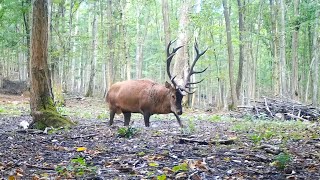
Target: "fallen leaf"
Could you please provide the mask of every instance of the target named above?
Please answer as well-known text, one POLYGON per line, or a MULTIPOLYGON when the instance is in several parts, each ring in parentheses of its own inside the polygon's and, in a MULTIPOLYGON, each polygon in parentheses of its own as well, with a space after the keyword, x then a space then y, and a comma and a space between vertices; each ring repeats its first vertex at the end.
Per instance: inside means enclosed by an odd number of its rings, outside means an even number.
POLYGON ((88 149, 85 147, 77 147, 76 151, 79 152, 86 151, 88 149))
POLYGON ((170 175, 174 174, 174 172, 171 168, 165 167, 164 166, 163 171, 164 173, 168 175, 170 175))
POLYGON ((175 176, 175 178, 177 180, 183 180, 187 179, 187 173, 183 172, 179 173, 175 176))
POLYGON ((159 176, 157 176, 157 180, 166 180, 167 179, 165 174, 159 176))
POLYGON ((160 165, 158 163, 154 162, 150 162, 148 165, 152 167, 158 167, 160 165))
POLYGON ((32 180, 39 180, 41 178, 37 175, 33 175, 32 178, 32 180))
POLYGON ((8 177, 8 180, 16 180, 15 176, 12 175, 8 177))

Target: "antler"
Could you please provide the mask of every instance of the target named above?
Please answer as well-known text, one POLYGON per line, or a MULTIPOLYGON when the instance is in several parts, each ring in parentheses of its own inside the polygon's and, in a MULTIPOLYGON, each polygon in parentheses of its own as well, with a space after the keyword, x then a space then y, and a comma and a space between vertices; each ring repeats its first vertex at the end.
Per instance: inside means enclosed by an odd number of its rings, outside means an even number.
POLYGON ((177 84, 174 79, 177 77, 175 75, 173 78, 170 72, 170 65, 174 55, 176 54, 177 50, 184 46, 182 46, 176 47, 178 48, 173 48, 172 52, 170 52, 170 47, 176 40, 172 41, 170 41, 167 47, 167 73, 171 81, 175 88, 179 90, 182 95, 186 95, 186 93, 191 94, 195 92, 196 91, 191 92, 187 89, 196 88, 191 86, 199 83, 203 81, 204 79, 201 80, 196 82, 190 82, 190 77, 194 74, 198 74, 202 73, 207 70, 208 67, 201 71, 196 71, 195 72, 194 67, 199 59, 208 49, 208 48, 202 52, 200 53, 198 48, 198 44, 196 40, 195 43, 194 47, 196 52, 196 56, 192 64, 185 77, 182 85, 177 85, 177 84))
POLYGON ((204 50, 204 51, 200 53, 198 48, 198 44, 196 40, 195 43, 194 47, 196 52, 196 56, 189 70, 187 75, 184 80, 184 83, 182 87, 180 87, 181 89, 189 94, 195 93, 193 92, 188 91, 187 88, 191 88, 191 85, 194 85, 202 82, 204 79, 201 80, 196 82, 190 82, 190 77, 194 74, 199 74, 205 72, 208 68, 208 67, 201 71, 195 71, 194 68, 197 62, 202 55, 205 54, 208 49, 208 48, 204 50))
POLYGON ((176 48, 173 48, 172 52, 170 52, 170 47, 176 40, 173 41, 170 41, 167 47, 167 73, 171 81, 175 88, 176 87, 177 89, 177 85, 175 81, 174 80, 176 76, 172 77, 171 73, 170 72, 170 65, 173 57, 180 48, 184 46, 180 46, 176 48))

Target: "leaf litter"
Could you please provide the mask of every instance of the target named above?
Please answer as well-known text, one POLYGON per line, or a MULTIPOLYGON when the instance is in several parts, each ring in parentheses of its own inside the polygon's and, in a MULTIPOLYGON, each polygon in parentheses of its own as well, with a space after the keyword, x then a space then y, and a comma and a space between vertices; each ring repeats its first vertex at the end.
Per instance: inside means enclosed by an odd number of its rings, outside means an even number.
POLYGON ((145 128, 143 123, 142 116, 137 115, 133 116, 134 123, 128 128, 123 127, 122 117, 118 115, 113 126, 108 126, 108 118, 100 118, 106 116, 107 111, 103 101, 97 101, 93 99, 67 101, 67 108, 76 109, 86 108, 89 113, 88 108, 92 108, 92 114, 87 114, 87 118, 76 116, 76 112, 69 113, 71 118, 78 121, 78 125, 69 129, 52 129, 45 133, 37 131, 19 129, 18 124, 23 121, 31 122, 31 117, 24 112, 20 116, 0 115, 0 179, 161 179, 191 179, 195 180, 206 179, 320 179, 320 140, 318 135, 319 129, 319 124, 313 124, 306 130, 311 132, 300 137, 290 138, 291 129, 281 133, 289 135, 262 133, 257 133, 257 129, 248 127, 244 128, 234 124, 239 122, 235 119, 231 120, 218 119, 216 114, 200 113, 188 113, 182 117, 185 126, 193 126, 187 131, 181 130, 173 115, 151 116, 151 128, 145 128), (192 123, 188 123, 188 118, 193 119, 192 123))

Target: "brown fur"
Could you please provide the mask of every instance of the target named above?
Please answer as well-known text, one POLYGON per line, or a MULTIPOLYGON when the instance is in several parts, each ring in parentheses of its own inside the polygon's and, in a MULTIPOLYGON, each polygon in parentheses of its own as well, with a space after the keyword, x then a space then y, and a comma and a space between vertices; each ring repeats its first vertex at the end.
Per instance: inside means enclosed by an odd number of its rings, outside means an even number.
POLYGON ((108 92, 106 99, 109 106, 110 114, 110 126, 113 122, 113 118, 115 113, 119 114, 122 113, 125 115, 125 125, 129 125, 131 113, 142 113, 144 116, 146 126, 149 126, 149 117, 153 114, 164 114, 173 113, 178 110, 176 110, 174 98, 176 91, 170 84, 161 85, 151 80, 143 79, 138 80, 131 80, 120 82, 113 84, 108 92))

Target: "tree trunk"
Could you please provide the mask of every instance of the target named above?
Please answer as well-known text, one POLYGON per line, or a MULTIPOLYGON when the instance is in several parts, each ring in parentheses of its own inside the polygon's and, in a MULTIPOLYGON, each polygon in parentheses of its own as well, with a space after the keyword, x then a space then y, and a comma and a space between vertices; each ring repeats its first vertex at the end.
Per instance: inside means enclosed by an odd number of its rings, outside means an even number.
MULTIPOLYGON (((292 37, 292 67, 291 92, 291 98, 296 99, 294 100, 299 100, 298 79, 298 38, 299 29, 300 27, 298 17, 299 19, 299 0, 294 0, 294 15, 295 19, 293 32, 292 37)), ((281 10, 282 8, 283 4, 282 6, 281 4, 281 10)), ((282 0, 281 1, 282 3, 282 0)))
MULTIPOLYGON (((30 73, 30 50, 29 52, 30 44, 30 28, 29 15, 29 11, 22 11, 23 13, 23 17, 25 30, 26 36, 26 48, 27 46, 26 55, 27 72, 27 81, 29 81, 30 73)), ((31 4, 31 0, 24 0, 26 1, 22 1, 22 6, 23 8, 27 7, 31 4)))
MULTIPOLYGON (((163 47, 165 47, 169 44, 171 36, 170 33, 170 26, 168 4, 168 0, 162 0, 162 8, 163 24, 164 30, 165 46, 163 47)), ((164 75, 161 77, 165 77, 162 79, 167 79, 167 77, 166 73, 165 68, 162 68, 163 70, 164 71, 160 73, 164 75)), ((164 51, 165 52, 166 52, 166 48, 164 48, 164 51)), ((163 53, 165 54, 166 54, 166 53, 163 53)), ((165 57, 164 59, 166 59, 165 57)), ((166 55, 165 56, 166 58, 166 55)))
POLYGON ((127 0, 122 0, 120 6, 121 4, 121 25, 120 29, 122 38, 121 45, 121 51, 123 55, 125 66, 125 68, 123 68, 124 72, 124 79, 128 79, 127 80, 131 79, 131 61, 129 53, 129 47, 127 24, 126 25, 128 13, 128 4, 127 0))
POLYGON ((280 95, 285 96, 287 96, 288 92, 287 88, 286 69, 286 52, 285 27, 285 1, 283 0, 279 0, 280 2, 280 42, 279 52, 280 54, 279 68, 280 74, 280 95))
POLYGON ((90 67, 91 67, 90 74, 88 89, 86 94, 85 97, 92 97, 93 95, 94 82, 96 67, 97 49, 97 26, 96 9, 96 0, 93 5, 93 13, 94 11, 92 26, 92 53, 90 67))
POLYGON ((144 40, 142 32, 139 18, 141 9, 141 7, 138 7, 137 10, 137 17, 136 32, 137 30, 136 39, 136 58, 135 56, 136 62, 136 79, 140 79, 142 77, 143 57, 143 44, 144 40))
POLYGON ((273 61, 273 70, 272 75, 273 83, 272 88, 273 86, 273 92, 274 96, 276 96, 280 94, 280 87, 279 70, 279 66, 278 49, 279 43, 278 36, 278 32, 277 13, 277 5, 278 4, 274 3, 274 0, 270 0, 271 21, 271 28, 272 40, 271 45, 272 49, 273 61))
POLYGON ((237 99, 239 100, 240 95, 240 91, 243 77, 243 65, 245 60, 244 59, 244 36, 243 34, 245 30, 244 23, 244 10, 245 10, 243 5, 242 4, 241 0, 237 0, 238 4, 239 23, 239 42, 240 40, 239 47, 239 64, 238 77, 237 81, 236 88, 237 99))
POLYGON ((108 19, 108 24, 107 41, 108 49, 109 49, 107 61, 107 68, 108 66, 107 75, 107 88, 109 89, 113 83, 114 79, 114 51, 113 32, 113 15, 112 17, 113 10, 112 5, 112 0, 108 0, 107 7, 107 12, 106 12, 108 19))
POLYGON ((223 2, 224 13, 226 29, 227 39, 228 53, 229 71, 230 86, 231 90, 231 94, 232 104, 228 107, 231 109, 236 109, 237 107, 237 98, 236 91, 233 74, 234 74, 234 64, 233 66, 234 60, 233 48, 232 44, 231 33, 230 21, 228 8, 227 4, 227 0, 223 0, 222 2, 223 2))
POLYGON ((186 68, 187 70, 189 66, 188 63, 189 59, 188 52, 188 38, 189 40, 188 33, 188 29, 189 19, 188 15, 189 11, 190 0, 183 0, 182 3, 180 11, 179 25, 178 32, 178 39, 176 45, 176 47, 180 46, 184 46, 177 52, 174 62, 173 72, 172 75, 177 77, 175 79, 178 85, 182 85, 184 77, 184 72, 186 68))
POLYGON ((67 119, 61 116, 57 111, 53 101, 53 96, 51 86, 51 82, 49 70, 47 62, 48 52, 48 4, 47 0, 35 0, 33 4, 33 20, 32 25, 31 48, 31 68, 30 73, 31 79, 31 92, 30 101, 31 113, 33 120, 30 127, 44 130, 47 127, 53 127, 70 126, 74 124, 74 123, 67 119))
POLYGON ((137 9, 136 16, 137 16, 136 21, 136 54, 135 58, 136 64, 136 73, 135 77, 136 79, 140 79, 142 77, 143 61, 143 56, 144 38, 143 36, 145 35, 142 34, 143 30, 141 30, 142 26, 140 18, 141 18, 141 15, 142 7, 138 7, 137 9))
MULTIPOLYGON (((315 21, 316 21, 315 23, 313 39, 312 58, 314 62, 314 65, 312 66, 313 71, 312 75, 313 79, 312 104, 315 106, 319 105, 318 104, 318 98, 319 86, 318 88, 319 82, 319 49, 320 51, 319 45, 320 47, 319 42, 320 40, 318 36, 319 36, 319 18, 316 18, 315 21)), ((319 17, 320 15, 320 10, 318 9, 316 13, 316 17, 319 17)))

